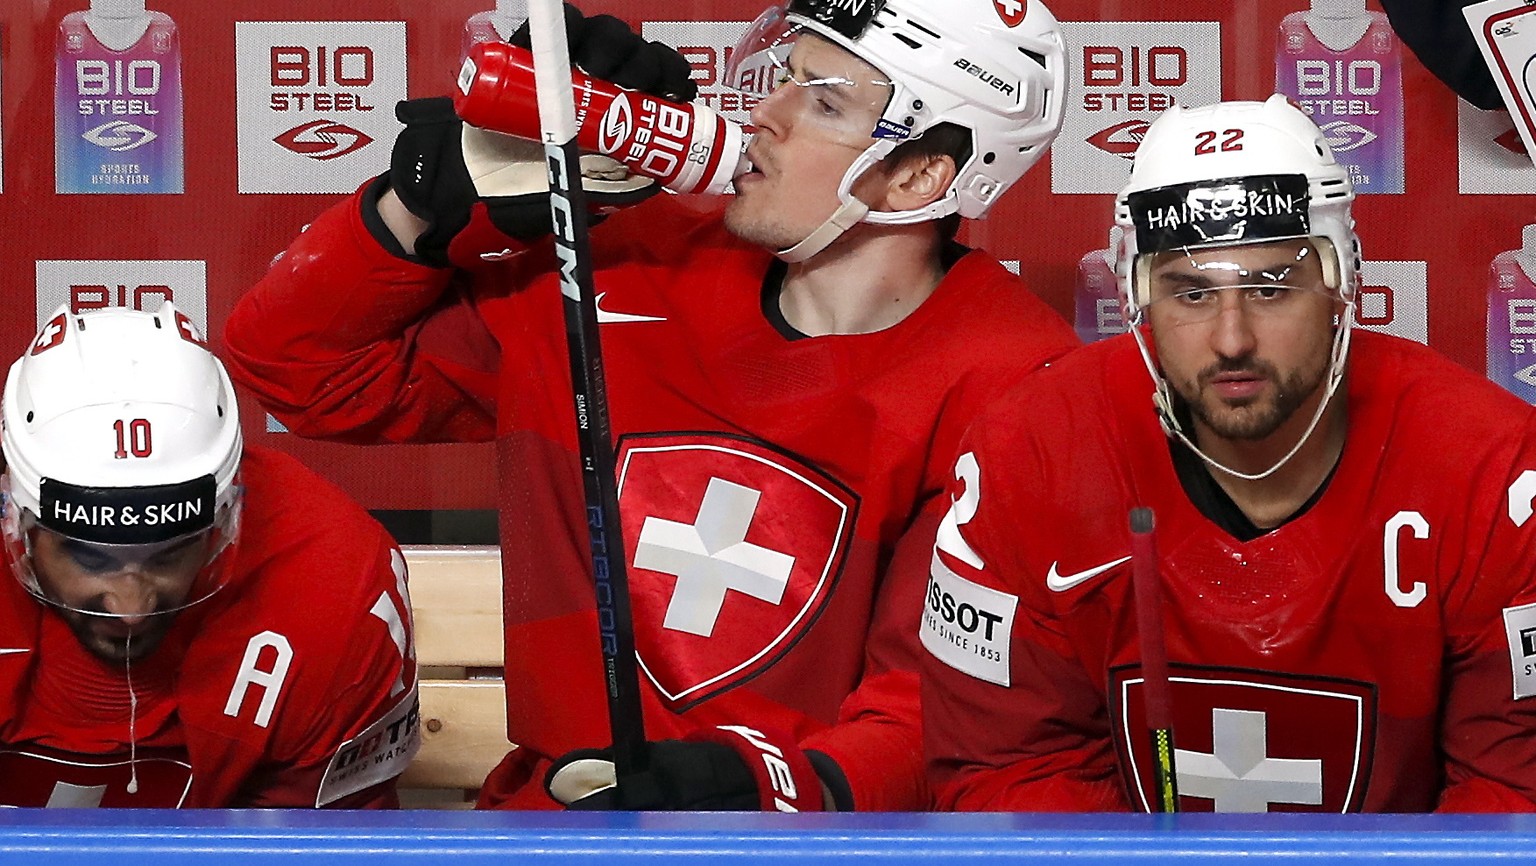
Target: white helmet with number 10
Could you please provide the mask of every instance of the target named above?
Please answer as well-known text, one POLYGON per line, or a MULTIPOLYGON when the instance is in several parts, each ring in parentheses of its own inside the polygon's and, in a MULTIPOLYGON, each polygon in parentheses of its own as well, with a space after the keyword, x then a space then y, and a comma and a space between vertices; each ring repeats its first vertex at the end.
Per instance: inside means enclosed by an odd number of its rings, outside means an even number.
POLYGON ((222 365, 208 350, 196 326, 168 301, 155 313, 113 308, 73 314, 62 307, 48 320, 25 353, 10 368, 3 395, 4 500, 0 521, 12 566, 24 586, 47 601, 31 565, 31 533, 44 530, 84 545, 145 548, 208 532, 205 574, 177 610, 215 593, 223 583, 211 567, 238 534, 241 491, 237 478, 243 448, 235 393, 222 365))

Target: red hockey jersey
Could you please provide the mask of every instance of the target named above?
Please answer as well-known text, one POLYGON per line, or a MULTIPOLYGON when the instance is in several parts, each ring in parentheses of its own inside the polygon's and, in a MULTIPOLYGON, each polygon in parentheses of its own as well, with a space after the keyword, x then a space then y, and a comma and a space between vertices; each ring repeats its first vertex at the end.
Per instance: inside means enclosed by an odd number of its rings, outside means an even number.
POLYGON ((1129 336, 1085 349, 1026 383, 970 428, 961 447, 951 513, 939 532, 923 622, 925 735, 931 780, 943 808, 1033 810, 1147 809, 1154 800, 1131 575, 1128 509, 1141 504, 1155 509, 1164 599, 1163 621, 1174 703, 1177 776, 1183 810, 1329 812, 1536 809, 1536 445, 1531 408, 1416 343, 1359 332, 1349 361, 1347 438, 1332 480, 1309 510, 1251 541, 1234 540, 1198 511, 1183 491, 1151 404, 1151 385, 1129 336))
POLYGON ((403 558, 383 528, 339 491, 285 455, 248 445, 239 476, 245 487, 241 529, 228 584, 209 599, 180 613, 159 649, 127 671, 90 655, 61 620, 9 576, 0 581, 0 805, 42 807, 387 807, 397 805, 393 781, 413 756, 418 742, 415 668, 403 558))
MULTIPOLYGON (((948 458, 972 409, 1075 343, 1070 327, 989 257, 970 253, 957 262, 931 297, 905 321, 877 333, 792 340, 771 324, 761 289, 773 257, 728 235, 718 216, 663 196, 614 216, 594 231, 596 284, 648 737, 663 740, 709 724, 749 723, 785 731, 839 763, 858 808, 923 808, 914 633, 922 569, 904 586, 882 581, 888 563, 904 554, 926 560, 928 541, 899 542, 936 524, 948 458)), ((499 443, 509 737, 521 746, 487 782, 483 803, 553 808, 541 785, 548 758, 609 742, 570 381, 554 256, 547 243, 475 275, 462 301, 444 293, 451 275, 393 258, 367 233, 354 200, 318 218, 237 309, 226 330, 233 372, 297 433, 365 441, 487 440, 499 443)))

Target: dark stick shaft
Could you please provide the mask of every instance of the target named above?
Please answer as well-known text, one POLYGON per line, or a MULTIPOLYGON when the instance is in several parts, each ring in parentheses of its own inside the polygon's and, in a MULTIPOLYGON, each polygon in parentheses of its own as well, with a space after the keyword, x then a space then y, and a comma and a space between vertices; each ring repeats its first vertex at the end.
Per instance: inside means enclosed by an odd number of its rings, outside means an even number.
POLYGON ((1173 729, 1173 709, 1170 679, 1163 627, 1160 564, 1156 547, 1154 518, 1150 508, 1135 508, 1130 513, 1133 577, 1138 630, 1140 639, 1147 725, 1150 731, 1154 762, 1155 809, 1161 812, 1178 812, 1178 800, 1173 729))
POLYGON ((565 326, 575 400, 574 405, 582 470, 586 516, 596 593, 596 605, 619 800, 624 802, 625 780, 646 768, 645 739, 628 583, 618 506, 614 451, 596 310, 587 214, 581 182, 568 49, 560 0, 534 0, 530 7, 530 34, 534 47, 539 108, 550 186, 550 201, 560 274, 565 326))

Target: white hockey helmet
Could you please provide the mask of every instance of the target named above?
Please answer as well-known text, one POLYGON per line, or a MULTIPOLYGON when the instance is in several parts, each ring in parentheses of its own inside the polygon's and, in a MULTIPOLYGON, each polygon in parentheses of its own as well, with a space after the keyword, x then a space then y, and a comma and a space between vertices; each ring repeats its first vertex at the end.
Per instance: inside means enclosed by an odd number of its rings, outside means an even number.
POLYGON ((166 544, 200 533, 209 533, 205 565, 177 611, 206 598, 222 587, 227 569, 214 567, 238 534, 242 490, 237 478, 243 448, 236 401, 229 377, 191 320, 167 301, 154 313, 115 308, 72 314, 63 306, 50 317, 22 357, 11 366, 3 395, 4 499, 0 522, 14 572, 31 593, 55 605, 40 586, 31 561, 32 532, 48 531, 85 545, 138 548, 166 544))
POLYGON ((1263 101, 1230 101, 1192 109, 1173 106, 1152 122, 1134 156, 1130 180, 1116 199, 1116 222, 1124 231, 1116 267, 1127 322, 1138 323, 1148 299, 1147 269, 1153 255, 1171 250, 1241 245, 1304 237, 1312 238, 1323 266, 1325 285, 1346 302, 1354 301, 1359 279, 1360 249, 1350 209, 1355 195, 1347 170, 1336 161, 1323 134, 1313 121, 1278 93, 1263 101))
POLYGON ((1116 222, 1123 231, 1116 267, 1125 317, 1154 384, 1153 403, 1163 429, 1215 469, 1244 480, 1262 480, 1290 461, 1314 432, 1344 377, 1360 271, 1360 247, 1350 210, 1355 193, 1347 171, 1337 163, 1319 127, 1280 94, 1263 101, 1229 101, 1192 109, 1173 106, 1152 122, 1136 152, 1129 182, 1116 199, 1116 222), (1151 265, 1156 255, 1168 252, 1212 249, 1308 237, 1319 256, 1325 286, 1343 305, 1334 333, 1322 396, 1306 429, 1285 455, 1261 472, 1241 472, 1214 459, 1190 439, 1177 415, 1171 386, 1152 357, 1141 330, 1151 291, 1151 265))
POLYGON ((765 64, 783 63, 795 39, 807 31, 838 45, 881 71, 892 91, 879 122, 867 132, 868 148, 844 175, 839 197, 848 206, 854 181, 898 145, 943 122, 956 125, 970 132, 971 153, 944 197, 917 211, 860 213, 863 221, 888 224, 917 223, 957 213, 966 218, 981 218, 1007 189, 1043 156, 1061 128, 1066 98, 1067 58, 1057 19, 1040 0, 791 0, 764 12, 735 49, 725 79, 729 86, 764 97, 779 80, 763 73, 765 64))

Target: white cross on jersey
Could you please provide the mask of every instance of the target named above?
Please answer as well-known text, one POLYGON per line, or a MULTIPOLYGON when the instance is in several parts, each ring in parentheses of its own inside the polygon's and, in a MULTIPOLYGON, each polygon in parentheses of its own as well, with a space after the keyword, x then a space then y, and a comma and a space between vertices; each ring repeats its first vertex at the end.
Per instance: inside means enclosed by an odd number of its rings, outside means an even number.
POLYGON ((60 781, 55 784, 45 808, 99 808, 107 791, 107 785, 93 786, 81 786, 60 781))
POLYGON ((678 577, 662 626, 706 637, 711 636, 728 591, 735 590, 776 605, 781 601, 796 559, 792 556, 744 541, 755 514, 761 492, 718 478, 711 478, 694 525, 647 516, 636 545, 634 566, 678 577))
POLYGON ((1263 712, 1216 708, 1212 710, 1213 754, 1176 749, 1175 761, 1179 794, 1212 799, 1216 812, 1266 812, 1270 803, 1317 805, 1322 802, 1322 761, 1318 759, 1282 759, 1267 756, 1267 716, 1263 712))

